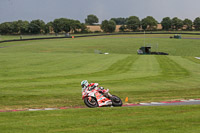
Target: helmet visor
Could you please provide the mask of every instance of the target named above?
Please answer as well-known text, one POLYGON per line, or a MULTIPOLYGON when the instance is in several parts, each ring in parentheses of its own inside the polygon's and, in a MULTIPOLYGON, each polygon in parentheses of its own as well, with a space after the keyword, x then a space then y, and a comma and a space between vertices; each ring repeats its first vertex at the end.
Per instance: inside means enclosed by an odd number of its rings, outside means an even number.
POLYGON ((85 86, 85 84, 80 85, 82 86, 83 89, 85 86))

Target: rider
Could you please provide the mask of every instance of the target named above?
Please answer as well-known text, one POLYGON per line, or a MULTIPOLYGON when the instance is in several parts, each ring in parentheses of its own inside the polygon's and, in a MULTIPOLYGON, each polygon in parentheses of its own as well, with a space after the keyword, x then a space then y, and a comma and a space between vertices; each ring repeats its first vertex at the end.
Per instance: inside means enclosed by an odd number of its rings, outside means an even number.
POLYGON ((109 97, 113 96, 109 93, 109 89, 106 89, 106 90, 102 87, 98 87, 99 84, 97 83, 91 83, 89 84, 87 80, 83 80, 81 83, 82 88, 82 92, 83 92, 87 89, 90 91, 94 89, 95 89, 101 93, 105 96, 109 98, 109 97))

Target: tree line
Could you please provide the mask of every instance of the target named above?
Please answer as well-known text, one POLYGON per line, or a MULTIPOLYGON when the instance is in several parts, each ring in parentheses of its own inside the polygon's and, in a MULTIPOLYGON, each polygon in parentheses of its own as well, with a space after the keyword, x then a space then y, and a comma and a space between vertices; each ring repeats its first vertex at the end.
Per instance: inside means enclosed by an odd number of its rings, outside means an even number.
POLYGON ((75 32, 73 33, 79 32, 77 31, 83 32, 87 29, 86 25, 84 23, 80 23, 80 21, 76 20, 69 19, 65 18, 58 18, 60 19, 56 19, 53 21, 49 22, 45 24, 45 22, 44 21, 39 19, 35 20, 30 21, 32 22, 24 21, 20 20, 11 22, 5 22, 0 24, 0 33, 3 34, 34 34, 49 33, 52 31, 54 31, 54 33, 58 33, 63 32, 67 33, 71 31, 75 32))
MULTIPOLYGON (((85 23, 81 23, 79 20, 75 20, 66 18, 62 18, 54 19, 54 20, 47 23, 46 23, 42 20, 39 19, 30 21, 25 21, 21 20, 10 22, 5 22, 0 24, 0 33, 3 34, 32 34, 51 33, 52 31, 55 33, 59 33, 61 32, 66 33, 70 32, 77 33, 85 33, 89 32, 87 26, 88 25, 95 25, 100 22, 99 21, 98 17, 92 14, 89 14, 85 20, 85 23)), ((155 18, 151 16, 147 16, 147 17, 140 20, 139 17, 135 16, 131 16, 127 18, 111 18, 110 20, 106 20, 102 21, 100 25, 101 29, 105 32, 114 32, 116 28, 116 25, 121 25, 120 30, 121 31, 137 31, 142 29, 143 30, 156 30, 157 28, 157 24, 159 23, 155 18)), ((177 17, 172 18, 168 17, 164 17, 161 22, 162 28, 164 30, 177 30, 182 29, 185 25, 187 30, 193 30, 195 27, 195 30, 200 30, 200 17, 198 17, 193 21, 189 19, 182 20, 177 17)))
MULTIPOLYGON (((159 24, 159 23, 156 19, 151 16, 146 16, 148 17, 144 18, 141 20, 136 16, 131 16, 127 18, 111 18, 111 20, 116 21, 114 22, 118 25, 122 25, 120 28, 121 31, 129 30, 132 31, 136 31, 141 29, 144 30, 156 30, 157 28, 157 24, 159 24)), ((160 24, 162 25, 162 30, 167 30, 165 31, 174 30, 182 30, 185 25, 187 31, 188 30, 194 30, 195 27, 195 30, 200 30, 200 17, 195 18, 195 20, 193 21, 187 18, 183 20, 182 20, 177 17, 172 18, 172 20, 170 17, 167 17, 163 18, 160 24)))

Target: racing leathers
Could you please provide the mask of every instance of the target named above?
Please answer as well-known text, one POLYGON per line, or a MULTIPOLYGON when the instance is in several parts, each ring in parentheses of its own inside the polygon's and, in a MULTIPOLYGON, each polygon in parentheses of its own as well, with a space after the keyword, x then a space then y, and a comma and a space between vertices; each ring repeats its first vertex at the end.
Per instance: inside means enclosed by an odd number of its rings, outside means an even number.
POLYGON ((82 89, 82 93, 83 92, 87 90, 90 91, 94 89, 95 89, 99 92, 101 93, 106 97, 108 98, 111 97, 113 96, 109 93, 109 89, 105 89, 102 87, 97 87, 100 85, 97 83, 91 83, 86 87, 85 85, 82 89))

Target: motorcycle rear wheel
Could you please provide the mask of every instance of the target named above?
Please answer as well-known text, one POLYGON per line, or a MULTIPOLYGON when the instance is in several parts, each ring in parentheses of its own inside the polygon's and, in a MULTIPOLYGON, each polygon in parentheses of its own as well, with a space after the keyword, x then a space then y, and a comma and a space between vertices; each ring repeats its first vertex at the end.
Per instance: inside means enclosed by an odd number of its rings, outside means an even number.
POLYGON ((112 100, 112 105, 116 107, 118 106, 118 107, 123 105, 122 100, 118 97, 114 95, 112 95, 111 102, 112 100))
POLYGON ((85 97, 84 100, 84 102, 86 105, 87 106, 90 108, 92 108, 99 107, 99 106, 96 99, 93 97, 92 96, 90 101, 89 98, 90 97, 85 97))

